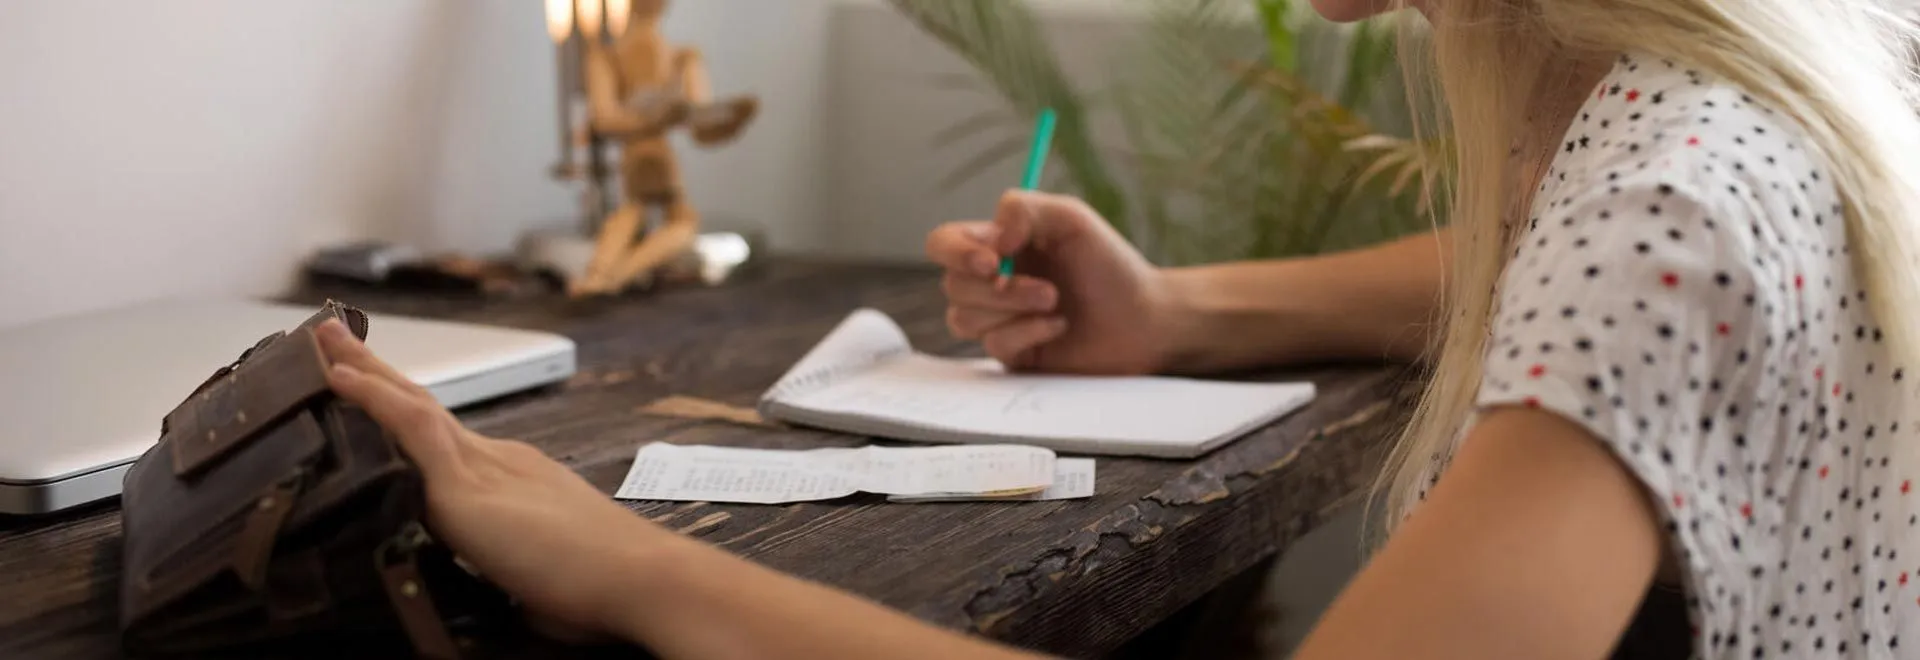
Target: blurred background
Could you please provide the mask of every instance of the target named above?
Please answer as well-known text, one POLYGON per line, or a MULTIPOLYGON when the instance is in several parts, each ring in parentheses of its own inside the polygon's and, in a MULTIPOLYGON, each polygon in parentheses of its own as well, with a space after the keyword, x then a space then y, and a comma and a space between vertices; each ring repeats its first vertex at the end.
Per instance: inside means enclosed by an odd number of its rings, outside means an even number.
MULTIPOLYGON (((1086 196, 1157 263, 1178 264, 1311 253, 1367 243, 1427 227, 1420 185, 1435 168, 1434 150, 1413 142, 1388 25, 1328 26, 1300 0, 676 0, 664 28, 670 40, 702 49, 718 95, 757 94, 762 113, 739 141, 715 150, 696 149, 678 135, 689 193, 713 225, 759 227, 777 253, 917 262, 926 232, 940 222, 988 215, 1001 191, 1017 183, 1033 116, 1042 106, 1060 109, 1062 121, 1047 188, 1086 196)), ((275 296, 297 282, 303 260, 320 248, 361 240, 389 240, 429 251, 484 255, 508 252, 529 230, 580 225, 580 186, 548 175, 559 156, 556 49, 546 33, 542 0, 189 0, 136 3, 108 0, 0 2, 0 327, 138 301, 189 295, 275 296)), ((1295 636, 1351 571, 1358 541, 1349 515, 1301 545, 1276 574, 1277 635, 1295 636)))
MULTIPOLYGON (((1087 195, 1161 264, 1312 252, 1371 241, 1423 225, 1407 195, 1419 177, 1404 167, 1361 172, 1373 163, 1336 156, 1391 154, 1381 166, 1419 161, 1380 142, 1349 153, 1347 143, 1370 132, 1407 135, 1387 28, 1326 26, 1285 0, 682 0, 669 9, 668 37, 704 50, 717 94, 758 94, 762 114, 738 142, 710 151, 681 144, 688 188, 709 221, 762 227, 777 251, 892 260, 918 260, 925 232, 941 221, 987 215, 1000 191, 1017 183, 1032 116, 1043 103, 1062 107, 1063 123, 1048 188, 1087 195)), ((294 283, 300 262, 316 248, 364 239, 396 240, 428 251, 505 252, 529 229, 579 224, 579 187, 546 174, 558 158, 555 55, 539 0, 196 0, 160 3, 67 0, 0 3, 0 301, 0 325, 174 295, 274 295, 294 283)))

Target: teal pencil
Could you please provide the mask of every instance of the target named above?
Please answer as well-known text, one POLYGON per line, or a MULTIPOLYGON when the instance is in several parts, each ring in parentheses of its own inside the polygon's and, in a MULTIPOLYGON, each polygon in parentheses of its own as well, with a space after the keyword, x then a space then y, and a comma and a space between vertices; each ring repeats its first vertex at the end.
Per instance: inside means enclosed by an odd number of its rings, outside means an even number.
MULTIPOLYGON (((1041 182, 1057 122, 1056 112, 1049 108, 1043 110, 1039 116, 1022 182, 1022 190, 1036 190, 1041 182)), ((1004 278, 1011 278, 1014 274, 1015 263, 1011 255, 1002 256, 999 266, 999 275, 1004 278)))

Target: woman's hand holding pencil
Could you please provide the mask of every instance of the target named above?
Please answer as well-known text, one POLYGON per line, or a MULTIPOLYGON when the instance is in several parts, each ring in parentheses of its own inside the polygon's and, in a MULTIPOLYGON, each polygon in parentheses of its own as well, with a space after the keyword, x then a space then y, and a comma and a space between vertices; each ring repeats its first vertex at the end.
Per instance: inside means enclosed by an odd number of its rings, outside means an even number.
POLYGON ((1057 119, 1049 109, 1040 113, 1021 189, 1004 195, 992 220, 948 223, 931 234, 927 245, 929 256, 948 270, 942 286, 949 300, 947 322, 956 337, 981 341, 988 353, 1011 369, 1110 374, 1145 374, 1167 368, 1171 355, 1172 314, 1167 312, 1166 279, 1094 211, 1079 199, 1037 192, 1057 119))
POLYGON ((1013 369, 1069 373, 1140 374, 1165 370, 1174 358, 1173 339, 1177 322, 1166 277, 1143 257, 1086 204, 1075 198, 1016 189, 1004 194, 992 220, 952 222, 938 228, 928 237, 927 254, 946 269, 942 287, 948 299, 947 325, 957 337, 981 341, 989 355, 1013 369), (999 273, 1003 257, 1015 260, 1019 271, 1008 278, 999 273))

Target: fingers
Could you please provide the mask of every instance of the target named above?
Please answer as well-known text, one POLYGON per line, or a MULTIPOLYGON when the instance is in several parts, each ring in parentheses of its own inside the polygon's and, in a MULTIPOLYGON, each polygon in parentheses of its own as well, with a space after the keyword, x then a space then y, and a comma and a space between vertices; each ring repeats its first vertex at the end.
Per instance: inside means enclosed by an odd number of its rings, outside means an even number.
POLYGON ((980 339, 989 355, 1010 367, 1023 367, 1030 361, 1033 351, 1043 345, 1059 338, 1067 332, 1067 322, 1063 317, 1049 315, 1045 316, 1028 316, 1009 321, 986 332, 980 339))
POLYGON ((1024 364, 1036 348, 1065 334, 1067 322, 1058 314, 1061 292, 1053 282, 1028 275, 999 277, 999 259, 1024 253, 1040 258, 1079 235, 1105 226, 1097 213, 1077 198, 1022 190, 1003 194, 992 222, 956 222, 941 226, 928 236, 927 255, 948 270, 941 286, 950 303, 946 322, 956 338, 981 340, 990 354, 1010 366, 1024 364))
POLYGON ((1006 286, 997 286, 994 280, 961 277, 950 274, 943 282, 943 289, 950 301, 947 316, 948 329, 956 337, 962 339, 981 339, 986 332, 1020 316, 1053 313, 1059 303, 1057 290, 1051 283, 1025 276, 1017 276, 1006 286))
POLYGON ((950 334, 956 338, 966 340, 978 340, 983 338, 988 332, 1021 316, 1019 312, 998 311, 960 307, 949 307, 946 319, 950 334))
POLYGON ((391 381, 404 391, 420 396, 431 398, 431 394, 376 356, 365 344, 355 337, 339 321, 329 320, 316 329, 316 334, 322 349, 330 362, 349 364, 361 372, 391 381))
POLYGON ((996 276, 1001 256, 1012 256, 1033 246, 1043 250, 1049 245, 1066 240, 1102 222, 1095 211, 1078 198, 1016 189, 1002 196, 993 219, 989 222, 956 222, 945 224, 929 234, 926 250, 928 257, 950 271, 982 277, 996 276))
POLYGON ((332 364, 327 375, 329 385, 340 397, 362 408, 397 440, 402 450, 431 477, 459 464, 459 445, 464 437, 458 425, 432 395, 378 358, 336 321, 329 321, 315 331, 323 349, 332 364))
POLYGON ((444 408, 432 401, 407 392, 388 379, 372 375, 346 362, 337 362, 328 371, 328 383, 340 397, 361 407, 382 427, 395 437, 404 452, 432 479, 456 467, 460 461, 458 444, 462 439, 444 408))
POLYGON ((989 331, 1020 316, 1054 311, 1059 303, 1059 291, 1052 283, 1032 276, 1018 275, 1010 279, 999 278, 998 257, 986 247, 999 233, 989 222, 952 223, 937 230, 929 238, 928 255, 948 269, 941 288, 949 301, 948 324, 951 334, 962 339, 980 339, 989 331))
POLYGON ((1002 285, 995 279, 975 277, 950 273, 942 280, 942 289, 951 306, 999 311, 1024 312, 1050 312, 1058 303, 1058 289, 1051 283, 1034 277, 1019 275, 1002 285))
POLYGON ((999 256, 993 249, 994 241, 998 238, 999 230, 990 222, 954 222, 941 226, 929 234, 926 251, 929 258, 949 271, 985 278, 990 278, 997 274, 999 256))

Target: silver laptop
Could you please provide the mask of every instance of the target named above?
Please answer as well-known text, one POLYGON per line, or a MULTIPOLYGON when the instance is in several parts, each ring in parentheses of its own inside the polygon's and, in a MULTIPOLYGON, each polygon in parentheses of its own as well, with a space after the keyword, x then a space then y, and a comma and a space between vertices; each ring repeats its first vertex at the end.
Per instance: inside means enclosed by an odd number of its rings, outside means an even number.
MULTIPOLYGON (((0 330, 0 514, 29 514, 55 511, 119 495, 123 473, 158 440, 161 419, 219 367, 229 363, 264 336, 296 327, 319 309, 245 301, 175 300, 72 316, 0 330)), ((553 334, 370 313, 368 346, 451 409, 566 379, 575 372, 575 346, 569 339, 553 334)))

